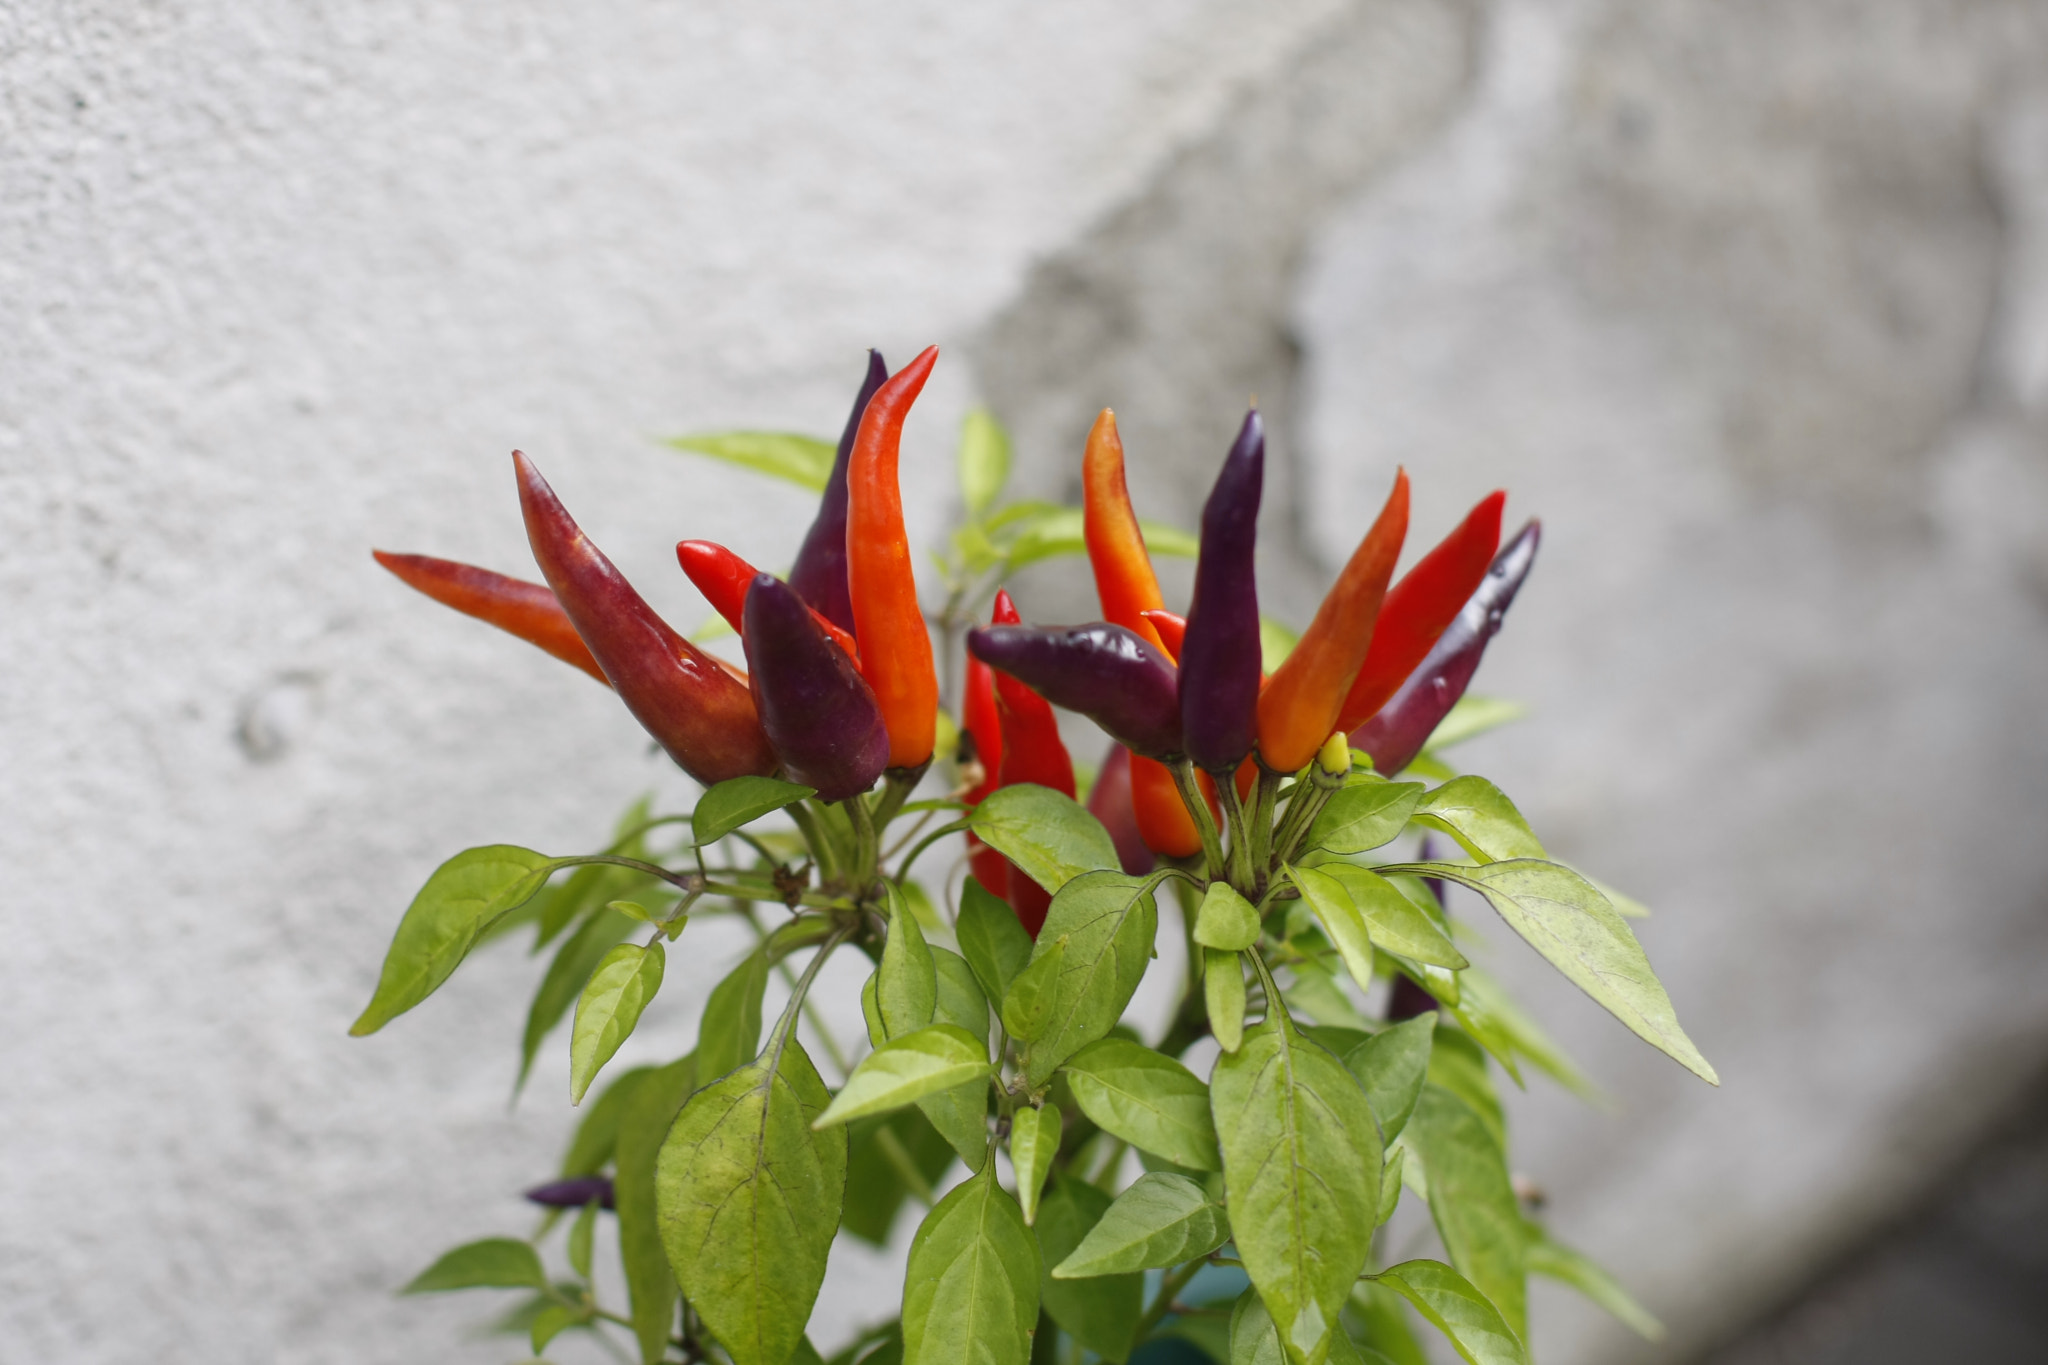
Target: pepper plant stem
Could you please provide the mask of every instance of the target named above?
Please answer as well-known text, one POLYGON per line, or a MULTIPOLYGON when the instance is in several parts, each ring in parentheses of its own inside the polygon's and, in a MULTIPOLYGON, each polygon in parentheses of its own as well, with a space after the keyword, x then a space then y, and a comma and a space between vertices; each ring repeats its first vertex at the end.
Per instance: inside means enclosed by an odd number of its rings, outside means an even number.
POLYGON ((1170 1311, 1177 1296, 1207 1263, 1205 1258, 1186 1263, 1164 1279, 1153 1303, 1140 1321, 1132 1339, 1141 1341, 1170 1311))
POLYGON ((1208 876, 1212 879, 1223 874, 1225 863, 1220 838, 1214 820, 1199 788, 1191 760, 1182 758, 1171 765, 1170 769, 1182 800, 1192 815, 1202 841, 1208 876))

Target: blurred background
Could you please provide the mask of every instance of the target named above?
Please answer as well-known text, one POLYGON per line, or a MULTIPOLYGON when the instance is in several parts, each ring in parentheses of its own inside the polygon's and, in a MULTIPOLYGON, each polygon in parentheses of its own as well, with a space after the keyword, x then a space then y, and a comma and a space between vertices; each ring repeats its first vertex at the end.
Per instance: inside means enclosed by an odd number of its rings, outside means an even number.
MULTIPOLYGON (((1157 0, 1120 4, 303 4, 0 4, 0 860, 10 901, 0 968, 0 1358, 29 1360, 499 1361, 524 1347, 467 1336, 486 1303, 390 1297, 447 1244, 527 1225, 516 1191, 549 1173, 569 1125, 559 1036, 515 1111, 516 1035, 537 965, 504 943, 383 1035, 345 1039, 404 903, 435 862, 470 843, 594 847, 636 793, 684 794, 619 706, 571 670, 410 594, 370 563, 371 545, 530 572, 505 453, 530 451, 594 537, 684 629, 708 615, 670 557, 678 537, 717 536, 762 564, 786 563, 811 512, 801 492, 657 447, 654 435, 735 426, 836 433, 870 344, 898 363, 932 340, 946 353, 906 438, 912 535, 941 535, 960 416, 983 401, 1011 426, 1028 491, 1071 496, 1088 419, 1117 407, 1141 514, 1188 525, 1250 394, 1275 433, 1261 550, 1267 609, 1300 623, 1404 463, 1424 545, 1491 486, 1547 523, 1543 558, 1477 684, 1533 713, 1456 755, 1511 793, 1553 850, 1654 906, 1639 932, 1723 1087, 1694 1082, 1503 936, 1488 956, 1611 1098, 1593 1110, 1539 1081, 1510 1100, 1516 1152, 1561 1236, 1607 1263, 1671 1329, 1654 1347, 1546 1288, 1532 1309, 1538 1358, 1587 1364, 2048 1358, 2048 11, 2034 0, 1157 0)), ((836 1258, 816 1324, 821 1346, 891 1312, 908 1219, 892 1251, 836 1258)), ((1029 615, 1089 615, 1084 578, 1053 566, 1018 585, 1029 615)), ((651 1020, 618 1065, 689 1045, 651 1020)), ((709 982, 727 965, 711 936, 673 970, 709 982)))

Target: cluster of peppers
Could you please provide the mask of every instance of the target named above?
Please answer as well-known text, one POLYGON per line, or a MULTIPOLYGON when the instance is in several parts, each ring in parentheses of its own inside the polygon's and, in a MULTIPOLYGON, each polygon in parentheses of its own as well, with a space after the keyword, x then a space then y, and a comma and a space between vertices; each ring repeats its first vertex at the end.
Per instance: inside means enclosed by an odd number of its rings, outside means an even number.
MULTIPOLYGON (((1278 787, 1340 735, 1388 775, 1406 766, 1459 697, 1533 561, 1540 529, 1534 520, 1501 549, 1502 493, 1491 493, 1397 582, 1392 578, 1410 517, 1405 471, 1291 653, 1265 676, 1253 559, 1266 453, 1262 420, 1255 409, 1246 416, 1205 505, 1192 601, 1185 619, 1167 611, 1129 496, 1115 417, 1105 410, 1091 429, 1084 459, 1084 536, 1105 620, 1077 627, 1028 626, 999 591, 989 625, 969 632, 958 797, 970 808, 1001 786, 1032 782, 1074 796, 1074 766, 1057 730, 1055 705, 1090 717, 1115 741, 1089 800, 1133 873, 1160 859, 1196 859, 1255 896, 1264 875, 1238 831, 1268 828, 1278 787)), ((842 435, 818 512, 787 579, 760 572, 720 544, 689 539, 676 546, 681 568, 744 642, 744 672, 695 646, 665 622, 581 530, 526 455, 513 453, 525 525, 545 586, 430 556, 377 553, 378 562, 423 593, 530 642, 610 685, 638 721, 685 771, 707 786, 742 775, 783 776, 868 819, 862 795, 886 778, 894 808, 922 778, 933 757, 941 695, 904 526, 897 467, 904 423, 938 356, 934 346, 891 376, 876 352, 842 435)), ((970 843, 970 873, 1037 934, 1050 895, 991 849, 970 843)))

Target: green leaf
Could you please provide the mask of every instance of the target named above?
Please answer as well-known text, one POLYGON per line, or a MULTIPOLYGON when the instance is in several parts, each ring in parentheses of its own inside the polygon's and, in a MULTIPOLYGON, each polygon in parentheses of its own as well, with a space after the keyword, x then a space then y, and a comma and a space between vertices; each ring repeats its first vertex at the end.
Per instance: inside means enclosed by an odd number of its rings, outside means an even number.
POLYGON ((571 1228, 567 1243, 567 1252, 571 1266, 577 1275, 587 1280, 591 1273, 594 1233, 599 1203, 593 1199, 580 1210, 571 1228))
POLYGON ((1449 834, 1479 863, 1516 859, 1544 859, 1547 855, 1515 806, 1495 785, 1483 778, 1469 775, 1455 778, 1427 794, 1416 811, 1415 820, 1449 834))
POLYGON ((1315 1365, 1331 1351, 1331 1335, 1343 1335, 1338 1313, 1368 1258, 1378 1203, 1382 1156, 1377 1126, 1363 1091, 1341 1062, 1297 1031, 1279 1010, 1247 1032, 1239 1052, 1220 1055, 1211 1080, 1212 1109, 1223 1156, 1226 1190, 1236 1246, 1252 1281, 1280 1327, 1281 1342, 1295 1365, 1315 1365))
POLYGON ((1514 1055, 1525 1058, 1561 1084, 1592 1103, 1603 1103, 1602 1093, 1539 1024, 1518 1006, 1490 976, 1475 968, 1465 972, 1464 1004, 1477 1010, 1460 1008, 1460 1022, 1470 1029, 1467 1018, 1476 1013, 1487 1028, 1514 1055))
POLYGON ((1324 849, 1340 855, 1360 854, 1385 845, 1400 834, 1422 799, 1425 788, 1419 783, 1395 783, 1370 778, 1353 782, 1334 793, 1313 820, 1303 846, 1308 849, 1324 849))
POLYGON ((857 1121, 848 1126, 849 1162, 842 1230, 875 1246, 887 1245, 899 1209, 911 1190, 911 1176, 919 1189, 929 1189, 955 1160, 954 1149, 915 1107, 857 1121))
POLYGON ((980 517, 1000 494, 1009 476, 1011 465, 1010 442, 1002 427, 987 409, 978 406, 969 410, 964 420, 958 454, 958 476, 964 504, 970 518, 980 517))
POLYGON ((1109 1195, 1094 1186, 1062 1174, 1045 1197, 1036 1226, 1042 1266, 1048 1268, 1040 1283, 1041 1302, 1054 1321, 1080 1345, 1112 1361, 1122 1361, 1129 1354, 1142 1308, 1143 1276, 1133 1273, 1076 1280, 1052 1278, 1049 1268, 1067 1259, 1111 1206, 1109 1195))
POLYGON ((406 1294, 440 1292, 470 1288, 547 1288, 547 1280, 536 1251, 528 1242, 510 1238, 489 1238, 463 1245, 447 1252, 400 1291, 406 1294))
POLYGON ((1140 528, 1148 553, 1153 557, 1197 558, 1199 551, 1199 539, 1195 534, 1175 525, 1140 518, 1140 528))
POLYGON ((937 1000, 936 970, 932 953, 905 899, 891 887, 889 897, 889 930, 877 977, 876 1003, 886 1034, 893 1039, 932 1023, 937 1000))
POLYGON ((1042 1033, 1050 1017, 1059 978, 1064 968, 1064 955, 1068 939, 1065 935, 1052 939, 1046 952, 1031 961, 1016 975, 1002 1004, 1002 1018, 1004 1027, 1011 1037, 1021 1042, 1033 1041, 1042 1033))
POLYGON ((1370 1026, 1356 1005, 1340 986, 1333 971, 1320 960, 1295 960, 1287 969, 1293 980, 1281 990, 1288 1008, 1303 1011, 1325 1028, 1332 1027, 1349 1032, 1367 1032, 1370 1026))
POLYGON ((1432 1215, 1450 1261, 1495 1306, 1518 1338, 1526 1331, 1526 1277, 1523 1222, 1502 1149, 1474 1109, 1449 1090, 1427 1084, 1405 1134, 1406 1142, 1421 1160, 1427 1174, 1428 1197, 1432 1215))
POLYGON ((1246 990, 1242 964, 1237 953, 1204 948, 1204 992, 1206 1011, 1212 1033, 1225 1052, 1236 1052, 1241 1044, 1246 1003, 1246 990))
POLYGON ((989 1088, 985 1076, 918 1099, 914 1103, 971 1171, 980 1171, 989 1154, 988 1141, 989 1088))
POLYGON ((996 1184, 993 1162, 956 1187, 930 1211, 915 1235, 909 1253, 903 1304, 903 1365, 937 1365, 965 1360, 981 1365, 1027 1365, 1039 1306, 1040 1254, 1031 1229, 1026 1227, 1015 1201, 996 1184))
POLYGON ((1300 639, 1299 632, 1272 617, 1260 616, 1261 670, 1269 675, 1278 671, 1300 639))
POLYGON ((863 1019, 871 1045, 878 1047, 888 1040, 888 1033, 882 1021, 877 1000, 877 988, 880 972, 878 968, 864 980, 860 997, 863 1019))
POLYGON ((1318 869, 1340 882, 1362 918, 1371 943, 1380 950, 1420 962, 1455 970, 1467 968, 1470 962, 1453 944, 1433 919, 1386 879, 1365 868, 1334 861, 1318 869))
POLYGON ((1219 880, 1209 883, 1198 909, 1192 934, 1195 942, 1203 947, 1234 952, 1249 949, 1258 942, 1262 930, 1259 915, 1249 901, 1226 882, 1219 880))
POLYGON ((1072 1252, 1052 1268, 1054 1280, 1110 1275, 1173 1266, 1211 1254, 1230 1238, 1229 1216, 1196 1181, 1174 1173, 1147 1172, 1120 1195, 1072 1252))
POLYGON ((1042 1085, 1059 1065, 1085 1045, 1107 1034, 1121 1017, 1142 978, 1154 950, 1157 922, 1152 880, 1132 877, 1116 871, 1096 871, 1074 878, 1055 894, 1034 949, 1034 960, 1052 952, 1054 943, 1066 942, 1048 1023, 1027 1050, 1026 1067, 1029 1084, 1042 1085))
POLYGON ((1498 1093, 1488 1072, 1485 1055, 1475 1040, 1459 1030, 1440 1023, 1435 1031, 1433 1048, 1428 1062, 1427 1083, 1442 1087, 1457 1096, 1473 1109, 1503 1153, 1508 1150, 1504 1111, 1498 1093))
POLYGON ((960 950, 990 1001, 999 1004, 1005 999, 1016 976, 1030 959, 1033 942, 1009 905, 969 877, 965 882, 955 931, 960 950))
POLYGON ((792 433, 736 431, 732 432, 691 434, 667 438, 663 443, 675 449, 705 455, 718 460, 789 481, 814 493, 824 491, 837 451, 834 443, 792 433))
POLYGON ((1222 1161, 1209 1102, 1208 1087, 1180 1062, 1125 1038, 1111 1037, 1089 1044, 1069 1058, 1062 1069, 1080 1110, 1107 1132, 1178 1165, 1199 1170, 1221 1170, 1222 1161))
POLYGON ((1286 1360, 1271 1318, 1256 1289, 1247 1288, 1234 1304, 1230 1322, 1230 1365, 1283 1365, 1286 1360))
POLYGON ((1652 912, 1646 904, 1617 890, 1603 881, 1580 872, 1587 882, 1596 888, 1624 918, 1636 919, 1649 918, 1652 912))
POLYGON ((955 1025, 935 1024, 892 1039, 861 1060, 838 1094, 815 1120, 821 1130, 866 1115, 899 1108, 919 1098, 987 1077, 993 1072, 986 1045, 955 1025))
POLYGON ((1412 1260, 1395 1266, 1372 1278, 1402 1295, 1449 1340, 1462 1357, 1473 1365, 1528 1365, 1520 1335, 1481 1291, 1452 1268, 1432 1260, 1412 1260))
POLYGON ((1666 1334, 1663 1325, 1628 1293, 1606 1270, 1582 1254, 1551 1239, 1542 1229, 1532 1224, 1528 1226, 1529 1239, 1526 1245, 1527 1266, 1530 1271, 1561 1282, 1573 1288, 1629 1328, 1650 1341, 1661 1341, 1666 1334))
POLYGON ((707 1083, 748 1062, 759 1052, 762 1026, 762 1006, 768 971, 766 954, 757 949, 736 967, 709 993, 700 1022, 696 1055, 699 1074, 707 1083))
POLYGON ((1384 1140, 1389 1143, 1399 1136, 1415 1108, 1427 1074, 1436 1026, 1435 1014, 1427 1012, 1367 1038, 1345 1054, 1345 1064, 1357 1078, 1381 1127, 1384 1140))
POLYGON ((1456 881, 1484 894, 1504 920, 1564 974, 1635 1033, 1711 1084, 1718 1084, 1718 1076, 1679 1026, 1671 1002, 1630 928, 1599 891, 1569 869, 1554 863, 1514 858, 1473 868, 1442 864, 1411 865, 1404 869, 1456 881))
POLYGON ((535 1314, 529 1330, 529 1339, 536 1356, 557 1336, 564 1330, 588 1323, 595 1316, 590 1310, 562 1303, 548 1303, 535 1314))
POLYGON ((600 908, 588 916, 557 950, 532 999, 522 1033, 521 1060, 515 1090, 524 1085, 541 1045, 575 1003, 588 980, 613 946, 634 929, 634 920, 608 908, 600 908))
POLYGON ((1517 702, 1467 693, 1456 702, 1436 727, 1425 744, 1422 753, 1433 753, 1460 743, 1526 715, 1529 708, 1517 702))
POLYGON ((831 1098, 797 1040, 778 1033, 779 1046, 699 1092, 684 1106, 661 1149, 657 1174, 664 1244, 687 1299, 737 1365, 785 1365, 801 1338, 822 1281, 841 1210, 846 1172, 846 1138, 843 1131, 815 1131, 812 1123, 831 1098))
POLYGON ((643 1365, 654 1365, 665 1358, 679 1289, 664 1246, 658 1202, 656 1172, 660 1149, 679 1111, 695 1087, 698 1071, 694 1056, 687 1056, 667 1066, 642 1072, 623 1102, 619 1125, 614 1189, 620 1250, 629 1296, 633 1329, 643 1365))
POLYGON ((1383 1226, 1392 1216, 1397 1207, 1402 1190, 1405 1162, 1408 1149, 1404 1147, 1396 1147, 1391 1152, 1383 1168, 1381 1179, 1381 1191, 1377 1223, 1383 1226))
POLYGON ((597 1174, 613 1159, 624 1102, 633 1084, 653 1068, 641 1067, 614 1076, 586 1109, 562 1161, 560 1176, 566 1178, 597 1174))
POLYGON ((1026 1225, 1034 1224, 1040 1195, 1059 1147, 1063 1126, 1059 1109, 1051 1104, 1038 1108, 1023 1106, 1016 1109, 1011 1118, 1010 1153, 1022 1214, 1026 1225))
POLYGON ((1057 893, 1069 880, 1094 870, 1121 869, 1112 839, 1098 820, 1070 797, 1040 785, 1025 783, 999 788, 977 806, 968 819, 973 832, 1048 891, 1057 893))
POLYGON ((1431 1360, 1414 1336, 1402 1297, 1384 1285, 1368 1279, 1360 1282, 1354 1290, 1351 1307, 1362 1330, 1363 1348, 1367 1360, 1385 1360, 1390 1365, 1432 1365, 1431 1360))
POLYGON ((665 965, 665 952, 659 942, 644 946, 625 943, 611 949, 591 975, 578 1002, 571 1040, 572 1104, 579 1104, 592 1079, 631 1033, 643 1009, 659 990, 665 965))
POLYGON ((989 1036, 990 1003, 970 965, 962 956, 943 947, 931 946, 930 950, 935 970, 936 996, 933 1021, 957 1025, 986 1042, 989 1036))
POLYGON ((692 814, 692 830, 697 845, 707 845, 768 814, 815 795, 815 789, 768 777, 742 776, 718 783, 705 792, 692 814))
POLYGON ((493 922, 533 897, 560 863, 530 850, 505 844, 464 850, 440 866, 414 898, 395 933, 370 1002, 349 1030, 352 1036, 367 1036, 427 998, 449 977, 481 935, 493 922))
MULTIPOLYGON (((1362 990, 1371 988, 1374 968, 1373 946, 1362 917, 1343 885, 1334 877, 1319 869, 1288 867, 1287 874, 1337 950, 1350 974, 1362 990)), ((1324 1018, 1323 1023, 1337 1022, 1324 1018)))

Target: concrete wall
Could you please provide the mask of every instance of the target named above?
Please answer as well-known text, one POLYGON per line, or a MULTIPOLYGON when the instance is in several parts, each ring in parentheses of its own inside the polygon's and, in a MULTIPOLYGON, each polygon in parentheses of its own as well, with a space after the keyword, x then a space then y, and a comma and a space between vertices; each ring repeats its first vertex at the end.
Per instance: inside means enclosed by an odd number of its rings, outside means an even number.
MULTIPOLYGON (((525 1226, 512 1190, 545 1172, 568 1121, 553 1055, 516 1113, 505 1108, 530 962, 500 950, 378 1039, 344 1040, 400 906, 435 860, 470 842, 590 845, 637 790, 680 791, 609 696, 569 671, 407 594, 369 565, 367 547, 429 550, 517 571, 526 562, 504 452, 528 449, 592 533, 680 624, 705 612, 668 560, 679 535, 717 534, 766 564, 786 558, 808 511, 801 496, 654 449, 647 434, 728 424, 835 430, 865 347, 950 346, 908 442, 913 532, 937 532, 953 423, 977 394, 1015 423, 1032 487, 1060 489, 1094 404, 1119 406, 1146 511, 1187 520, 1245 393, 1259 392, 1281 451, 1265 544, 1269 601, 1299 617, 1397 460, 1415 475, 1423 531, 1496 482, 1550 526, 1544 559, 1483 684, 1534 703, 1537 720, 1472 748, 1560 850, 1658 905, 1644 937, 1725 1088, 1697 1087, 1503 945, 1496 959, 1618 1098, 1619 1114, 1585 1114, 1538 1087, 1514 1113, 1524 1164, 1550 1188, 1559 1231, 1621 1266, 1688 1348, 1721 1335, 1961 1149, 2048 1040, 2041 953, 2048 653, 2048 39, 2030 6, 1207 2, 970 8, 906 1, 885 6, 384 7, 0 6, 0 746, 0 864, 14 893, 0 1019, 12 1066, 0 1148, 0 1356, 45 1359, 507 1359, 504 1342, 450 1346, 480 1306, 387 1296, 446 1242, 525 1226)), ((1551 1360, 1621 1360, 1633 1349, 1568 1303, 1539 1297, 1537 1347, 1551 1360)), ((836 1261, 818 1335, 872 1316, 887 1255, 836 1261)), ((715 936, 678 963, 685 990, 723 966, 715 936)), ((1056 573, 1031 586, 1048 616, 1076 598, 1056 573)), ((656 1027, 644 1054, 688 1044, 656 1027)))

